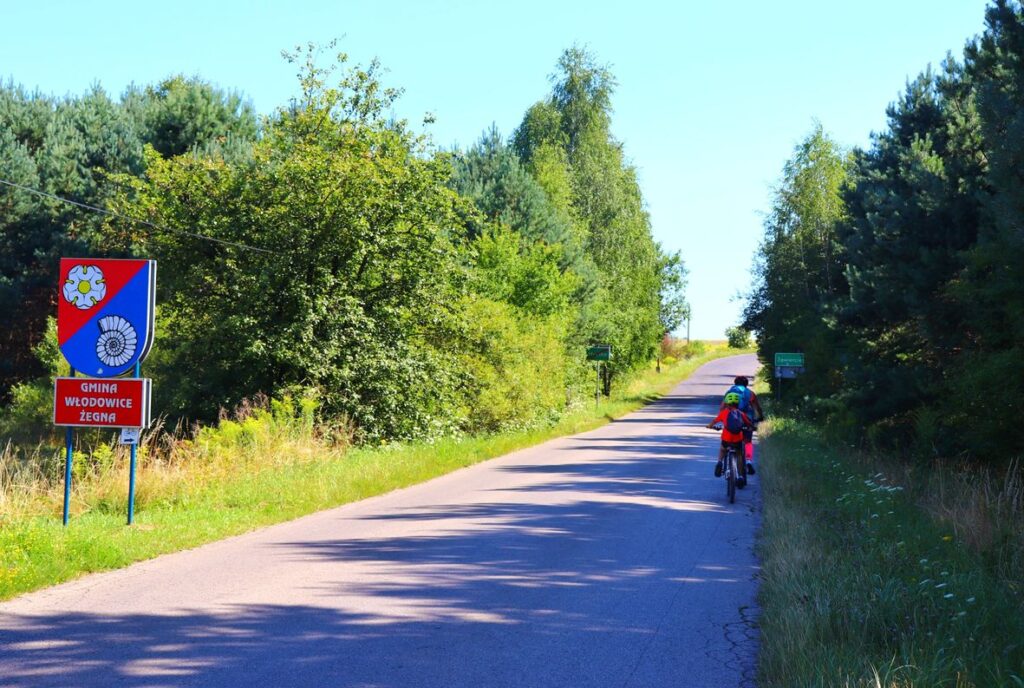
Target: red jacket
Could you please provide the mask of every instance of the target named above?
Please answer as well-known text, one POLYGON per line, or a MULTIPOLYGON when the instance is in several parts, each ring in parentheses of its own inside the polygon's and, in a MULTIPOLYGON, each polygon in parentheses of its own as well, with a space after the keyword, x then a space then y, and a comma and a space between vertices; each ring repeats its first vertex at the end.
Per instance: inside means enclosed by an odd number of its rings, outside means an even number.
MULTIPOLYGON (((712 424, 722 422, 723 426, 721 438, 723 442, 733 443, 742 442, 744 438, 742 432, 736 433, 730 432, 725 425, 727 417, 731 408, 726 407, 720 410, 718 414, 712 422, 712 424)), ((744 424, 748 426, 753 426, 750 419, 744 412, 739 412, 743 419, 744 424)))

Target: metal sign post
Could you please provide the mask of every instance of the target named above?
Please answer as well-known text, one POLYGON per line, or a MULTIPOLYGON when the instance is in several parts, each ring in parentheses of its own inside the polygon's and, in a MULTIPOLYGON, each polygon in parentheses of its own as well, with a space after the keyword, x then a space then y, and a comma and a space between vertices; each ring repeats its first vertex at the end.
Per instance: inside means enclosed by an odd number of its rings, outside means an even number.
MULTIPOLYGON (((154 338, 156 261, 141 259, 61 258, 57 326, 58 347, 71 367, 71 377, 56 379, 54 389, 54 424, 66 427, 65 495, 63 525, 68 523, 73 454, 73 427, 130 428, 140 431, 150 424, 151 382, 140 377, 141 362, 148 354, 154 338)), ((137 440, 131 444, 127 523, 133 524, 137 440)))
POLYGON ((774 375, 778 382, 776 386, 776 399, 780 399, 782 382, 783 379, 794 379, 805 371, 805 357, 803 353, 776 353, 774 357, 774 375))
MULTIPOLYGON (((66 429, 65 484, 62 522, 64 526, 67 526, 69 518, 69 507, 72 476, 73 446, 73 431, 69 425, 66 429)), ((70 374, 71 378, 75 376, 75 370, 71 367, 70 374)))
POLYGON ((596 345, 588 346, 586 352, 587 356, 587 360, 595 361, 596 382, 595 395, 595 408, 599 407, 601 388, 601 363, 611 360, 612 349, 611 345, 605 344, 598 344, 596 345))
MULTIPOLYGON (((137 442, 130 444, 130 464, 129 487, 128 501, 127 522, 129 526, 133 524, 135 485, 137 448, 137 442)), ((140 378, 140 363, 136 362, 134 369, 134 378, 140 378)))

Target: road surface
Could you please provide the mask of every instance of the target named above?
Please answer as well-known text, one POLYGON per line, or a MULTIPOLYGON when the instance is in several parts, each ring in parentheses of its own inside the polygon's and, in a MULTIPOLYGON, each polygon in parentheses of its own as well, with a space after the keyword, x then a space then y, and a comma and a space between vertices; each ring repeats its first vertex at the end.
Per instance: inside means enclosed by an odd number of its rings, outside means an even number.
POLYGON ((394 688, 752 686, 757 653, 756 560, 752 551, 760 514, 758 477, 728 505, 723 480, 712 477, 718 434, 704 429, 733 375, 754 373, 753 355, 712 361, 662 400, 594 431, 553 441, 474 466, 424 484, 109 573, 97 574, 0 604, 0 687, 329 686, 394 688))

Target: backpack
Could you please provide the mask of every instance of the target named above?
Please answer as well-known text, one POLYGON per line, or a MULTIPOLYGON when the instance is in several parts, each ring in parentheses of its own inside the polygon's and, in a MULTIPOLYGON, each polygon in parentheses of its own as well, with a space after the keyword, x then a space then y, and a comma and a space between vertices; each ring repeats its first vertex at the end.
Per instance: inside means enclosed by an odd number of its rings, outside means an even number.
POLYGON ((752 392, 746 387, 738 385, 734 385, 728 389, 726 393, 737 393, 740 397, 739 410, 741 411, 751 418, 753 417, 753 409, 750 401, 752 392))
POLYGON ((742 432, 745 425, 742 412, 737 408, 731 408, 727 413, 724 426, 730 433, 738 433, 742 432))

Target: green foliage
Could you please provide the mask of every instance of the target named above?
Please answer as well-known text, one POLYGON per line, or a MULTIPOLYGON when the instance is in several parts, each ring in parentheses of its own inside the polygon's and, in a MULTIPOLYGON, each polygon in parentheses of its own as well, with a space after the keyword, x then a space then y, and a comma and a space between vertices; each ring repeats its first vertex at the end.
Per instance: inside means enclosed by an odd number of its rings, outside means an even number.
MULTIPOLYGON (((545 191, 521 164, 515 154, 505 146, 498 131, 492 127, 468 153, 455 157, 452 185, 463 197, 472 200, 481 213, 483 221, 506 225, 529 240, 565 246, 572 243, 568 217, 550 202, 545 191)), ((469 227, 471 235, 478 235, 483 227, 471 221, 469 227)))
MULTIPOLYGON (((761 359, 770 366, 775 352, 802 351, 807 354, 808 371, 805 379, 811 381, 813 394, 827 394, 840 387, 833 371, 839 350, 836 333, 831 327, 834 301, 846 291, 843 250, 836 237, 837 225, 844 220, 846 212, 841 193, 847 177, 848 158, 818 123, 808 137, 796 146, 793 157, 785 164, 781 181, 775 191, 771 210, 764 223, 765 234, 755 265, 758 282, 750 295, 741 327, 756 333, 761 359)), ((786 392, 803 394, 802 389, 788 384, 786 392)))
POLYGON ((903 98, 889 109, 890 130, 877 136, 872 150, 858 155, 856 176, 847 198, 851 220, 840 234, 845 246, 850 287, 849 298, 840 309, 839 326, 851 336, 855 358, 847 374, 852 401, 870 423, 886 418, 909 423, 916 407, 926 405, 939 390, 934 384, 964 344, 964 331, 949 325, 964 318, 963 309, 943 292, 965 267, 964 253, 977 239, 980 210, 977 200, 983 168, 978 155, 977 120, 953 118, 970 106, 970 95, 965 95, 956 69, 948 64, 941 79, 927 72, 909 84, 903 98))
POLYGON ((702 340, 694 340, 686 343, 679 353, 679 357, 689 359, 694 358, 698 358, 705 355, 708 351, 707 346, 702 340))
MULTIPOLYGON (((24 190, 3 186, 0 190, 0 225, 4 230, 0 235, 0 321, 4 326, 0 328, 0 400, 12 383, 23 377, 22 369, 34 367, 28 349, 29 344, 37 333, 38 323, 31 317, 25 323, 26 301, 32 295, 37 302, 40 298, 40 278, 35 273, 38 269, 38 264, 26 264, 30 254, 23 252, 21 245, 29 228, 38 219, 36 197, 24 190)), ((16 138, 13 131, 0 126, 0 167, 9 181, 31 188, 39 187, 38 169, 28 147, 16 138)))
POLYGON ((943 407, 955 421, 952 426, 968 447, 976 447, 989 457, 1024 453, 1024 438, 1008 418, 991 412, 992 390, 1008 400, 1024 396, 1024 377, 1019 373, 1024 354, 1024 280, 1024 238, 1020 229, 1024 208, 1024 191, 1022 187, 1024 144, 1021 139, 1024 123, 1024 11, 1019 3, 998 0, 986 12, 987 31, 965 50, 964 79, 972 83, 976 108, 966 113, 980 123, 980 130, 971 130, 984 145, 975 145, 975 155, 988 165, 981 196, 983 221, 979 227, 977 243, 967 252, 967 266, 959 278, 952 281, 948 290, 963 314, 963 352, 948 378, 954 383, 953 393, 943 407))
POLYGON ((611 365, 613 375, 635 369, 649 361, 662 334, 679 313, 672 299, 677 296, 682 264, 677 258, 665 257, 654 242, 634 169, 626 162, 621 145, 610 133, 611 100, 616 82, 607 67, 598 64, 593 56, 581 48, 570 48, 561 55, 550 98, 530 108, 512 138, 512 147, 525 164, 543 179, 542 185, 568 210, 587 256, 595 267, 594 289, 581 308, 577 339, 581 343, 597 341, 611 343, 617 354, 611 365), (661 299, 663 287, 671 303, 663 313, 661 299))
MULTIPOLYGON (((156 380, 154 406, 172 422, 213 422, 223 411, 262 394, 279 399, 294 388, 316 389, 324 423, 371 441, 483 432, 550 422, 583 395, 585 344, 608 341, 616 350, 611 373, 629 375, 649 362, 660 337, 687 317, 684 264, 655 245, 635 173, 610 131, 614 77, 587 52, 573 47, 561 56, 550 96, 530 109, 508 146, 494 128, 466 153, 440 154, 390 113, 400 92, 381 83, 378 63, 348 68, 345 54, 327 68, 317 63, 318 46, 310 45, 285 55, 299 70, 300 95, 260 123, 242 96, 182 75, 128 90, 117 103, 97 87, 79 98, 51 99, 9 85, 0 87, 0 156, 6 179, 160 225, 162 229, 103 216, 14 188, 0 187, 0 391, 16 401, 3 415, 5 427, 43 433, 56 348, 34 357, 31 347, 44 339, 60 255, 148 256, 160 261, 156 341, 145 372, 156 380)), ((245 434, 253 419, 225 422, 223 432, 245 434)))
POLYGON ((659 319, 664 333, 670 333, 678 328, 690 318, 690 308, 685 296, 685 290, 687 282, 687 270, 679 253, 666 254, 659 251, 660 303, 659 319))
POLYGON ((725 333, 728 345, 731 348, 743 349, 749 347, 751 343, 751 337, 749 331, 739 326, 734 326, 726 329, 725 333))
MULTIPOLYGON (((142 90, 129 89, 121 102, 112 101, 98 85, 80 97, 57 99, 28 93, 12 84, 0 85, 0 165, 5 180, 92 206, 106 207, 112 193, 109 174, 137 176, 143 172, 143 143, 151 142, 167 155, 206 145, 232 149, 234 142, 255 136, 255 120, 249 108, 240 104, 238 96, 228 96, 196 79, 175 78, 142 90)), ((0 185, 0 333, 0 401, 10 394, 12 385, 37 378, 42 372, 31 348, 42 339, 52 304, 60 257, 100 255, 115 257, 131 254, 133 246, 108 235, 101 215, 20 189, 0 185)))
POLYGON ((662 363, 670 363, 674 360, 690 359, 704 356, 708 351, 707 345, 703 341, 697 340, 686 340, 674 337, 670 335, 665 335, 660 345, 660 353, 662 363))
MULTIPOLYGON (((82 203, 102 205, 107 195, 104 171, 138 173, 141 161, 141 145, 125 113, 97 86, 80 98, 56 101, 25 93, 11 85, 0 87, 0 158, 5 179, 28 188, 65 196, 82 203)), ((101 239, 101 220, 94 214, 34 194, 26 190, 3 186, 0 193, 0 322, 0 399, 6 396, 14 383, 35 379, 41 372, 31 349, 44 335, 47 316, 52 314, 52 300, 59 258, 66 255, 92 255, 101 239)))
POLYGON ((452 320, 450 310, 460 279, 447 229, 455 223, 458 200, 446 186, 448 171, 444 160, 420 157, 420 142, 401 124, 386 119, 395 94, 382 87, 371 69, 351 69, 342 75, 337 86, 329 86, 330 70, 321 69, 306 55, 302 97, 270 120, 249 161, 183 156, 166 160, 151 155, 145 180, 124 180, 135 193, 120 200, 126 213, 147 213, 165 227, 187 226, 210 237, 259 248, 250 250, 205 243, 178 234, 154 230, 146 241, 147 251, 161 262, 162 327, 174 333, 165 364, 159 370, 169 411, 208 419, 245 398, 303 383, 322 389, 325 414, 350 418, 364 437, 407 437, 444 432, 455 384, 454 358, 442 344, 452 320))
POLYGON ((578 287, 579 279, 573 272, 563 271, 558 264, 562 254, 559 249, 540 242, 531 242, 522 235, 499 226, 486 230, 473 243, 477 259, 470 285, 475 292, 495 300, 502 301, 535 315, 568 317, 572 306, 571 300, 578 287))
POLYGON ((467 322, 462 349, 462 366, 467 375, 465 398, 466 427, 476 432, 489 432, 528 427, 556 420, 565 406, 569 372, 564 351, 564 325, 556 318, 526 315, 511 305, 484 298, 472 298, 463 312, 467 322))
POLYGON ((1020 499, 1020 483, 1006 492, 993 485, 969 489, 943 468, 909 474, 872 465, 870 457, 852 456, 808 426, 785 418, 773 420, 763 450, 762 477, 765 496, 765 527, 759 549, 763 559, 761 598, 763 611, 759 685, 782 687, 836 685, 994 686, 1013 685, 1014 674, 1020 679, 1024 650, 1018 638, 1024 627, 1019 584, 1020 568, 1006 568, 1009 578, 991 563, 1006 559, 1019 562, 1019 553, 1007 544, 1019 538, 1021 511, 1000 506, 1020 499), (944 482, 963 495, 949 520, 935 517, 949 505, 941 503, 944 482), (876 684, 876 675, 889 677, 876 684))
POLYGON ((269 446, 283 438, 300 440, 312 437, 315 431, 315 416, 318 406, 315 392, 311 390, 300 390, 298 400, 286 392, 282 397, 269 399, 269 405, 242 404, 236 411, 234 418, 221 417, 216 424, 199 428, 190 444, 205 453, 237 451, 241 452, 262 446, 269 446))
POLYGON ((617 83, 607 66, 598 64, 594 56, 585 49, 575 46, 564 51, 558 61, 558 75, 555 79, 551 102, 559 114, 560 127, 565 137, 565 145, 571 159, 586 145, 585 141, 596 134, 602 139, 608 133, 611 120, 611 98, 617 83))
POLYGON ((520 163, 514 153, 503 144, 497 131, 492 128, 471 151, 454 159, 452 185, 464 198, 471 200, 479 213, 467 214, 466 225, 478 255, 477 264, 482 277, 475 286, 475 290, 494 299, 502 300, 535 313, 548 314, 569 309, 569 299, 583 294, 585 277, 591 269, 572 231, 569 215, 554 205, 543 188, 520 163))
POLYGON ((470 382, 465 386, 464 427, 469 432, 493 432, 512 427, 525 427, 555 420, 573 395, 573 380, 577 378, 579 352, 572 350, 569 325, 577 318, 579 296, 586 292, 580 272, 587 273, 588 263, 572 235, 568 214, 553 205, 545 192, 492 129, 477 146, 455 160, 452 185, 471 201, 479 212, 467 216, 473 262, 467 287, 474 296, 465 301, 463 338, 456 348, 461 352, 461 364, 470 382))
POLYGON ((1015 399, 1024 394, 1024 378, 1019 373, 1024 337, 1024 240, 1019 229, 1024 209, 1024 143, 1024 10, 1019 2, 997 0, 986 11, 986 31, 966 47, 962 65, 949 57, 936 74, 929 69, 907 84, 905 92, 888 110, 888 128, 874 136, 872 146, 845 159, 818 129, 787 165, 768 221, 758 269, 760 279, 745 313, 745 325, 757 331, 763 361, 782 349, 807 353, 808 374, 784 388, 801 401, 804 411, 822 416, 848 436, 908 449, 922 458, 961 453, 998 461, 1024 451, 1024 439, 1014 426, 1015 414, 994 410, 992 398, 1015 399))
POLYGON ((18 383, 11 389, 11 399, 0 415, 0 442, 12 441, 22 445, 28 445, 38 441, 52 429, 53 417, 53 384, 47 380, 40 380, 33 382, 18 383))
POLYGON ((141 138, 164 157, 180 155, 209 144, 229 140, 253 141, 257 134, 257 121, 251 105, 238 93, 226 93, 196 77, 188 78, 178 75, 142 89, 130 87, 123 97, 123 103, 135 122, 141 138))
MULTIPOLYGON (((562 381, 559 395, 578 386, 583 371, 574 369, 584 345, 597 341, 610 343, 617 353, 610 367, 612 376, 631 372, 649 361, 662 334, 678 326, 688 312, 684 296, 686 271, 680 256, 663 254, 651 238, 650 225, 633 169, 625 162, 621 145, 609 133, 613 76, 587 52, 573 47, 561 56, 550 97, 529 109, 507 148, 493 128, 472 150, 455 158, 453 187, 473 201, 481 216, 466 218, 477 257, 469 288, 487 299, 516 307, 495 321, 517 320, 520 327, 542 328, 530 319, 545 317, 561 331, 563 359, 560 374, 548 378, 562 381)), ((515 343, 517 329, 508 325, 501 330, 515 343)))
POLYGON ((56 434, 53 424, 54 378, 69 375, 70 369, 57 347, 56 320, 51 316, 47 321, 44 337, 33 349, 33 353, 44 372, 42 376, 34 380, 17 383, 11 388, 11 401, 0 410, 0 446, 10 441, 23 445, 31 445, 56 434))
POLYGON ((513 134, 511 144, 519 158, 527 164, 532 164, 538 156, 550 160, 553 154, 556 159, 562 158, 567 162, 568 135, 563 129, 561 111, 554 102, 537 102, 528 109, 522 122, 513 134))

